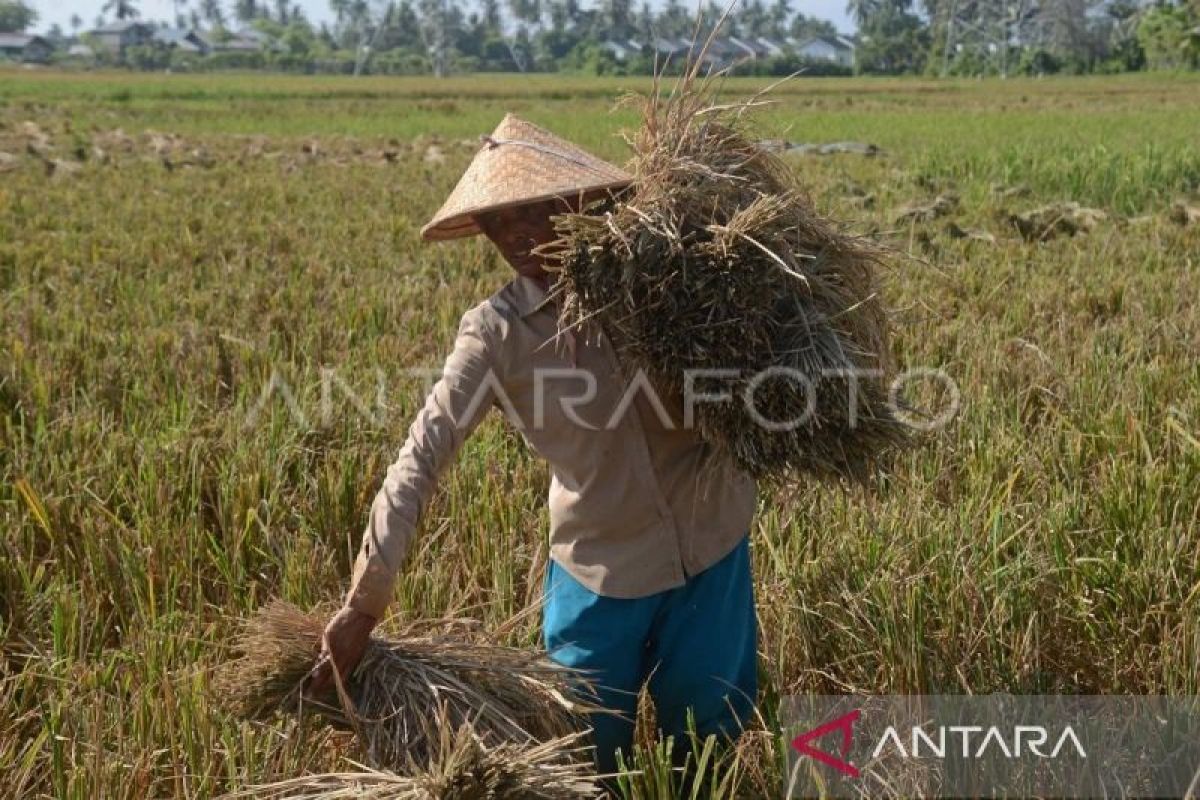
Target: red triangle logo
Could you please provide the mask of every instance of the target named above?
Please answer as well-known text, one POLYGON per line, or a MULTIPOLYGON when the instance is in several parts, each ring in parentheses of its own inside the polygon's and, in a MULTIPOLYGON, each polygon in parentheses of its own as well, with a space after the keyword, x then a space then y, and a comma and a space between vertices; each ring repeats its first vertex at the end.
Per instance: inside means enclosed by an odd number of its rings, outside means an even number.
POLYGON ((859 778, 860 771, 846 759, 849 754, 853 735, 853 725, 861 716, 861 710, 856 709, 838 718, 796 736, 791 743, 792 748, 802 755, 810 757, 852 778, 859 778), (828 734, 840 730, 842 734, 840 758, 811 746, 810 743, 828 734))

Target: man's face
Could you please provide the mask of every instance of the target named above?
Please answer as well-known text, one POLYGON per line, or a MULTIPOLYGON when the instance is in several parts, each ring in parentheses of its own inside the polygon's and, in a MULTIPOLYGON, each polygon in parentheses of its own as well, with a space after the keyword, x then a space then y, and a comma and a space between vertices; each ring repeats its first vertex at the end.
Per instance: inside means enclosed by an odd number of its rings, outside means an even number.
POLYGON ((519 274, 533 278, 543 278, 545 259, 529 252, 535 247, 550 242, 557 238, 550 216, 570 212, 576 204, 562 199, 555 198, 550 200, 524 204, 475 215, 475 220, 484 234, 493 242, 505 259, 519 274))

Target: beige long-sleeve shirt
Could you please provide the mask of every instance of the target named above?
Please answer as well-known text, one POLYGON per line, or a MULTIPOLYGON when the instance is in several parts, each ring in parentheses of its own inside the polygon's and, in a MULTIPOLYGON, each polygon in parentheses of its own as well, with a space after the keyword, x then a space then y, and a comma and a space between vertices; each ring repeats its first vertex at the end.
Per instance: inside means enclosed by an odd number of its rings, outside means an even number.
POLYGON ((496 405, 551 468, 549 556, 591 590, 606 596, 634 598, 675 587, 728 554, 747 532, 756 504, 756 482, 689 429, 682 398, 659 397, 646 382, 623 376, 610 342, 601 334, 573 337, 557 336, 556 306, 538 283, 520 275, 462 317, 454 347, 372 505, 346 603, 376 618, 383 616, 421 514, 445 469, 490 408, 496 405))

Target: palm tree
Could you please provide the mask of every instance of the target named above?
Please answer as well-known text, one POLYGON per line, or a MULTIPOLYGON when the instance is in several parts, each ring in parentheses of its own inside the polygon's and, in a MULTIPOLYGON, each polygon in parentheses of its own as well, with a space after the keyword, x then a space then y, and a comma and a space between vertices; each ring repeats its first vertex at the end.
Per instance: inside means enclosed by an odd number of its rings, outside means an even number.
POLYGON ((606 12, 602 17, 608 29, 605 33, 611 38, 626 39, 632 33, 631 12, 631 6, 629 0, 607 0, 606 12))
POLYGON ((861 29, 865 26, 867 21, 874 16, 880 11, 881 5, 880 0, 848 0, 846 8, 847 13, 855 20, 857 26, 861 29))
POLYGON ((761 36, 766 32, 767 22, 767 12, 760 0, 743 0, 741 11, 736 17, 736 21, 739 27, 743 29, 751 36, 761 36))
POLYGON ((200 7, 200 12, 204 19, 214 28, 225 28, 225 18, 219 0, 201 0, 200 7))
POLYGON ((679 0, 666 0, 662 10, 656 22, 657 33, 665 37, 672 37, 690 34, 693 24, 690 13, 679 0))
POLYGON ((501 15, 498 0, 481 0, 481 18, 486 30, 493 32, 500 30, 501 26, 501 15))
POLYGON ((520 21, 535 25, 539 25, 542 15, 542 9, 541 0, 509 0, 509 7, 515 18, 520 21))
POLYGON ((340 30, 342 24, 350 5, 349 0, 330 0, 330 8, 335 13, 336 27, 340 30))
POLYGON ((234 7, 234 17, 241 23, 248 24, 254 20, 258 15, 258 9, 255 0, 236 0, 234 7))
POLYGON ((791 0, 775 0, 771 7, 769 12, 770 30, 771 35, 777 37, 783 37, 786 33, 792 15, 791 0))
POLYGON ((139 16, 139 11, 130 0, 107 0, 101 10, 105 12, 112 12, 118 20, 124 20, 128 18, 135 18, 139 16))
POLYGON ((566 0, 565 5, 566 13, 569 24, 573 27, 578 28, 583 20, 584 16, 584 11, 579 0, 566 0))
POLYGON ((72 14, 69 21, 70 26, 74 35, 77 35, 80 28, 82 27, 83 21, 78 14, 72 14))
POLYGON ((635 33, 643 46, 650 46, 654 37, 654 31, 655 23, 654 14, 649 2, 643 0, 640 11, 634 23, 635 33))

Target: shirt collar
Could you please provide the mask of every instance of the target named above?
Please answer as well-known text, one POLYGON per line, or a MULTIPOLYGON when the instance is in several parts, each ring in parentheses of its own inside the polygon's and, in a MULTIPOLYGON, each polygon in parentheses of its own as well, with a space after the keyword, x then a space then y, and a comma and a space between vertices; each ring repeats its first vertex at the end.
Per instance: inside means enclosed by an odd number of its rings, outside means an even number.
MULTIPOLYGON (((553 306, 555 300, 537 281, 518 274, 511 283, 512 289, 511 295, 513 307, 519 315, 523 319, 548 306, 553 306)), ((573 367, 577 367, 577 341, 573 331, 569 329, 558 332, 542 345, 553 345, 556 349, 560 348, 573 367)))
POLYGON ((534 280, 523 275, 519 275, 514 278, 513 283, 515 305, 522 318, 526 317, 553 303, 551 296, 534 280))

